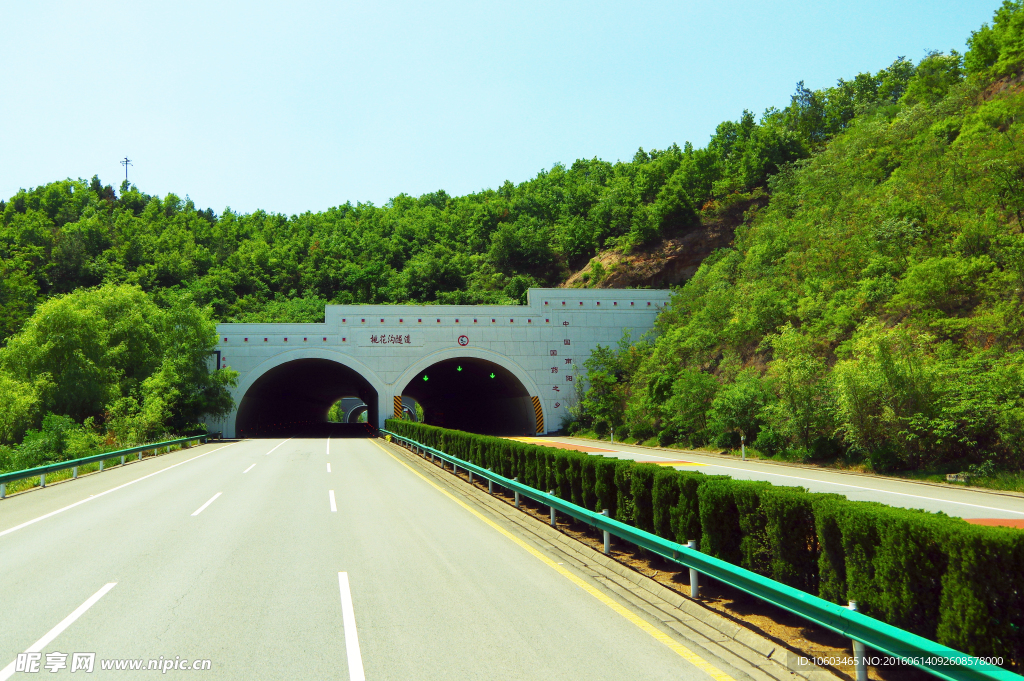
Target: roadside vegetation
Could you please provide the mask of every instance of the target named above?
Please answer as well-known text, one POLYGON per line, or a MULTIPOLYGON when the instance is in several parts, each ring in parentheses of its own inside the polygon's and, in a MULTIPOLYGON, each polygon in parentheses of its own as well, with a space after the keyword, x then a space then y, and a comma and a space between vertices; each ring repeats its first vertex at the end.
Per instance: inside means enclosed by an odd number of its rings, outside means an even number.
POLYGON ((228 389, 236 374, 229 370, 210 370, 207 363, 217 340, 211 310, 199 308, 185 296, 165 299, 166 307, 159 306, 137 286, 111 284, 57 296, 41 303, 23 326, 0 350, 0 471, 28 469, 48 462, 75 459, 91 454, 196 432, 203 428, 198 422, 204 414, 226 414, 232 403, 228 389))

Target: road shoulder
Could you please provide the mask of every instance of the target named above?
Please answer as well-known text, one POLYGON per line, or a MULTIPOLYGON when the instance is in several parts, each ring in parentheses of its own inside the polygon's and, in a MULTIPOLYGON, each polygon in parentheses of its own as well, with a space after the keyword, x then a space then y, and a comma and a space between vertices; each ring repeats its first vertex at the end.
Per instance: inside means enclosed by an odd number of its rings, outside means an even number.
POLYGON ((781 646, 709 610, 528 515, 519 511, 500 497, 492 496, 394 444, 376 440, 383 448, 404 463, 505 530, 558 563, 564 564, 577 576, 707 662, 738 679, 746 678, 762 681, 805 678, 811 681, 829 681, 840 678, 825 670, 814 666, 797 668, 795 654, 781 646))

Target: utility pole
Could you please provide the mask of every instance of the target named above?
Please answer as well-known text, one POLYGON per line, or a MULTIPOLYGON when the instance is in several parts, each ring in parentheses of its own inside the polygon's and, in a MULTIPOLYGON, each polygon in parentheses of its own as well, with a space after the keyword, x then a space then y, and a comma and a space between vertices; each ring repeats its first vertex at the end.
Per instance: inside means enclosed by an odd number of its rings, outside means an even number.
POLYGON ((119 163, 124 166, 126 175, 125 176, 125 181, 128 182, 128 166, 133 165, 130 159, 126 157, 119 163))

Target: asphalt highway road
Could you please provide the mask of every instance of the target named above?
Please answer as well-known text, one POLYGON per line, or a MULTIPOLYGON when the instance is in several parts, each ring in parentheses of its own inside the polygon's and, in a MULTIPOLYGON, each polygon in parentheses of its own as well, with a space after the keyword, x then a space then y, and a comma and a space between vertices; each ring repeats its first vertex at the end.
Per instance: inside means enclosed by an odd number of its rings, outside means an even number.
POLYGON ((713 475, 726 474, 738 479, 765 480, 777 485, 802 486, 813 492, 840 493, 852 500, 875 501, 898 507, 922 509, 968 519, 1005 519, 1024 520, 1024 495, 949 485, 926 484, 892 478, 846 472, 806 466, 796 466, 752 460, 743 461, 738 457, 705 455, 694 452, 644 448, 614 443, 567 437, 520 438, 541 444, 555 442, 599 451, 591 453, 670 465, 682 470, 694 470, 713 475))
POLYGON ((77 653, 95 653, 93 673, 85 678, 116 679, 184 676, 215 679, 587 679, 728 679, 679 653, 455 501, 371 440, 281 439, 209 444, 0 500, 0 679, 58 678, 70 673, 77 653), (156 660, 162 671, 102 670, 103 660, 156 660), (19 654, 39 652, 39 673, 18 673, 19 654), (163 666, 209 659, 208 671, 186 671, 163 666), (50 661, 67 665, 52 674, 45 665, 50 661))

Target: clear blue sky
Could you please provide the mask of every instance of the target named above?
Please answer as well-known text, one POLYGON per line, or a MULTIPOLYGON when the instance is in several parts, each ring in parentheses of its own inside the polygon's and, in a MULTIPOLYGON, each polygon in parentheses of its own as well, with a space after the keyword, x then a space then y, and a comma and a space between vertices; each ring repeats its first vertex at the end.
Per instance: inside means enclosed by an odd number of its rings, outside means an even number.
POLYGON ((189 194, 200 208, 299 213, 353 201, 381 204, 402 192, 417 196, 440 188, 457 195, 527 179, 555 163, 593 157, 628 160, 638 148, 661 148, 688 140, 703 147, 718 122, 787 103, 797 80, 817 89, 862 71, 877 71, 902 55, 917 61, 930 49, 963 51, 966 37, 991 17, 1000 0, 930 0, 643 2, 375 2, 371 3, 61 2, 4 2, 4 36, 0 44, 0 196, 65 177, 99 177, 117 187, 124 175, 118 159, 131 157, 130 179, 148 194, 189 194))

